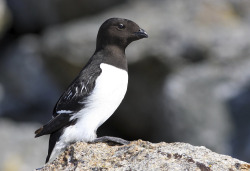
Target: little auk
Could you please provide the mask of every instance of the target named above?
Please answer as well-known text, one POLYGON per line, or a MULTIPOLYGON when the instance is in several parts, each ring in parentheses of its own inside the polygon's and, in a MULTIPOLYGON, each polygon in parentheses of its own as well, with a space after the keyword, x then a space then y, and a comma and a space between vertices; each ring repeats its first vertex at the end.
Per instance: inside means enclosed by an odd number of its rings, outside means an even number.
POLYGON ((128 83, 127 60, 125 54, 126 47, 132 42, 143 38, 147 38, 148 34, 134 22, 128 19, 116 18, 110 18, 103 23, 99 29, 97 36, 96 49, 93 55, 89 60, 85 67, 81 70, 79 74, 66 90, 61 96, 55 106, 53 111, 52 118, 49 122, 34 132, 36 133, 35 137, 39 137, 43 135, 50 134, 48 153, 46 160, 46 164, 50 160, 56 157, 70 144, 77 141, 92 142, 101 142, 112 141, 121 144, 127 144, 130 142, 120 138, 107 136, 97 138, 96 131, 114 112, 117 109, 124 97, 126 92, 128 83))

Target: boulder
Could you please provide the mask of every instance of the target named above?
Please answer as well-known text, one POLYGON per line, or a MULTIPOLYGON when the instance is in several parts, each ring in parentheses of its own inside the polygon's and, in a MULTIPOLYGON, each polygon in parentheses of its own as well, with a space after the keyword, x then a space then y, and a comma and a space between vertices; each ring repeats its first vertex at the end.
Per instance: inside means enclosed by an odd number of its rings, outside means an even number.
POLYGON ((69 146, 59 157, 52 162, 47 164, 38 170, 40 171, 59 170, 131 170, 136 170, 140 171, 145 170, 166 170, 170 171, 175 170, 197 170, 208 171, 212 170, 221 171, 229 170, 232 171, 236 170, 247 171, 250 169, 250 164, 233 158, 229 156, 217 154, 206 148, 204 146, 198 147, 185 143, 167 143, 163 142, 154 144, 146 141, 138 140, 139 141, 134 141, 127 145, 121 146, 113 146, 103 143, 89 144, 82 142, 78 142, 69 146))

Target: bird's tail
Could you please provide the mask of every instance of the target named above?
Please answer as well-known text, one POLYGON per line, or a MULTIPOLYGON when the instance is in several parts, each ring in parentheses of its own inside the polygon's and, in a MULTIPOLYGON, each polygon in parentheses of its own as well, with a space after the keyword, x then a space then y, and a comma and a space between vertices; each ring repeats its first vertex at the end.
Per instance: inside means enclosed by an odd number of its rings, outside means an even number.
MULTIPOLYGON (((48 154, 46 160, 45 164, 46 163, 52 158, 53 159, 58 156, 61 151, 60 152, 56 150, 57 151, 53 152, 54 149, 56 144, 59 140, 63 132, 64 128, 62 128, 57 131, 51 134, 50 135, 49 143, 48 154)), ((61 150, 62 150, 66 147, 62 147, 61 150)))
POLYGON ((36 133, 35 138, 42 136, 43 126, 42 127, 36 130, 35 133, 35 135, 36 133))
POLYGON ((77 119, 71 120, 70 119, 71 115, 67 114, 61 114, 52 119, 46 124, 40 128, 35 131, 35 138, 40 136, 49 134, 53 133, 58 130, 68 125, 70 125, 75 124, 76 120, 77 119))

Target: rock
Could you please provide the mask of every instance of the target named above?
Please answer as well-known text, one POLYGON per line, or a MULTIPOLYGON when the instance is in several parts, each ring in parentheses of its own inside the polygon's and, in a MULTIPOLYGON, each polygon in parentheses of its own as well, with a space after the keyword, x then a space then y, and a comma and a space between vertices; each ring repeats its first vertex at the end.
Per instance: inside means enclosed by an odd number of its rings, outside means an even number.
POLYGON ((250 168, 250 164, 233 158, 229 156, 217 154, 204 147, 197 147, 184 143, 167 143, 163 142, 155 144, 145 141, 139 140, 131 142, 129 145, 119 146, 110 146, 104 143, 90 144, 79 142, 69 146, 57 159, 41 168, 41 171, 58 170, 170 170, 197 170, 208 171, 212 170, 221 171, 229 170, 232 171, 237 170, 248 171, 250 168))

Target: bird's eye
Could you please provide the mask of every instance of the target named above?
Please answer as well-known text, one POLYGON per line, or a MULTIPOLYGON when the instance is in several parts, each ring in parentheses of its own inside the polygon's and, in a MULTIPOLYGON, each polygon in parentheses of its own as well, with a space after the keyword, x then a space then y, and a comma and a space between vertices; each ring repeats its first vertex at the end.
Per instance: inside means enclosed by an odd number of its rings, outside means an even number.
POLYGON ((120 23, 118 26, 119 29, 124 29, 125 27, 125 25, 120 23))

